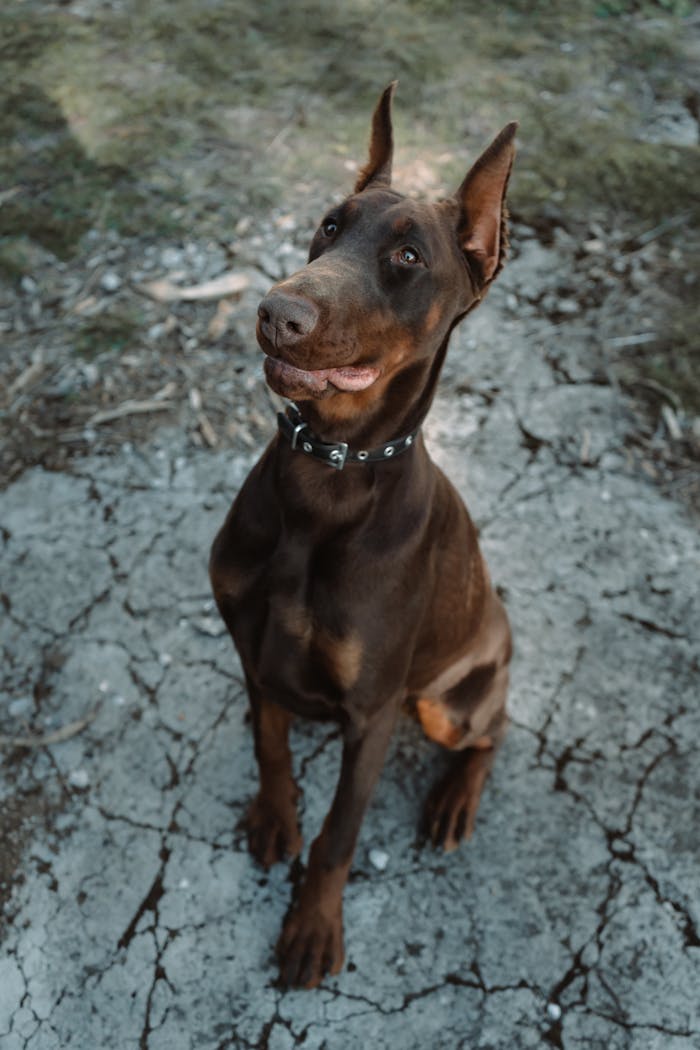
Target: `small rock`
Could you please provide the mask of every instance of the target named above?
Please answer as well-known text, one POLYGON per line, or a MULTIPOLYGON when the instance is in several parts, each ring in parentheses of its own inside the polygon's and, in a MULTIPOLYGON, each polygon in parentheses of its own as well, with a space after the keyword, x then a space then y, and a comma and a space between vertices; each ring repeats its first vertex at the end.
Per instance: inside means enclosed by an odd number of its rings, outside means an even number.
POLYGON ((97 382, 99 378, 99 370, 96 364, 92 362, 87 362, 82 365, 81 370, 87 386, 90 387, 94 386, 97 382))
POLYGON ((117 291, 122 286, 122 281, 119 275, 113 271, 106 271, 102 276, 100 280, 100 284, 103 290, 110 293, 117 291))
POLYGON ((99 691, 104 694, 108 692, 110 687, 110 683, 106 680, 102 680, 99 685, 99 691))
POLYGON ((172 662, 172 657, 170 653, 165 652, 160 653, 158 658, 160 664, 164 667, 168 667, 172 662))
POLYGON ((226 628, 224 623, 220 618, 212 616, 205 616, 192 620, 192 625, 197 632, 212 637, 218 637, 226 634, 226 628))
POLYGON ((29 275, 23 275, 20 282, 21 290, 27 294, 34 295, 38 290, 37 282, 29 275))
POLYGON ((28 713, 32 707, 32 703, 30 699, 26 697, 22 697, 11 702, 8 707, 8 712, 12 717, 16 717, 28 713))
POLYGON ((160 259, 161 265, 167 270, 172 270, 181 265, 182 261, 182 255, 181 251, 171 246, 166 248, 161 252, 160 259))
POLYGON ((567 316, 571 316, 580 312, 580 305, 575 299, 568 298, 557 299, 556 309, 559 313, 567 316))
POLYGON ((72 770, 68 778, 70 785, 80 789, 85 789, 89 783, 89 776, 86 770, 82 769, 72 770))
POLYGON ((558 1021, 561 1017, 562 1013, 561 1007, 557 1003, 551 1002, 547 1004, 546 1011, 549 1018, 554 1021, 558 1021))
POLYGON ((389 855, 381 849, 374 848, 369 850, 369 861, 376 870, 381 871, 385 870, 389 861, 389 855))

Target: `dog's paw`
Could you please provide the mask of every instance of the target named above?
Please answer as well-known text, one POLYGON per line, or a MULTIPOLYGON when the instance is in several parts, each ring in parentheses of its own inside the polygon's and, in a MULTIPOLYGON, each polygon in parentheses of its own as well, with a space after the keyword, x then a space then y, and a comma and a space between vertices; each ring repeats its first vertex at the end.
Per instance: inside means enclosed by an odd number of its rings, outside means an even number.
POLYGON ((258 795, 251 804, 246 820, 249 851, 256 860, 266 868, 271 867, 274 863, 295 857, 301 852, 302 842, 294 803, 282 805, 258 795))
POLYGON ((475 821, 483 787, 491 768, 493 757, 492 751, 470 750, 460 756, 460 760, 435 787, 427 800, 424 817, 424 825, 427 836, 435 847, 442 847, 446 852, 454 849, 464 840, 470 838, 473 833, 475 821))
POLYGON ((296 908, 287 918, 277 945, 281 984, 311 989, 319 985, 325 975, 336 974, 341 970, 344 960, 342 913, 340 909, 330 917, 314 908, 296 908))

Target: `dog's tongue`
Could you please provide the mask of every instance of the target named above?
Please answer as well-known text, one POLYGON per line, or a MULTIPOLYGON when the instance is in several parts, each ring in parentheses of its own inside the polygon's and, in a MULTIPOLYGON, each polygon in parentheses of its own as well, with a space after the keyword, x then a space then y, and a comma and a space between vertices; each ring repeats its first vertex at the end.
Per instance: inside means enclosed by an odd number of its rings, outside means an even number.
MULTIPOLYGON (((373 383, 377 377, 379 370, 371 367, 353 366, 348 366, 325 370, 325 378, 340 390, 345 391, 359 391, 365 389, 373 383)), ((317 373, 312 372, 308 374, 323 375, 323 372, 317 373)))
POLYGON ((378 369, 365 366, 345 366, 334 368, 315 370, 302 370, 278 359, 271 359, 266 360, 284 383, 299 384, 308 388, 310 393, 317 394, 323 393, 329 382, 339 390, 347 392, 359 391, 367 388, 374 382, 378 375, 378 369))

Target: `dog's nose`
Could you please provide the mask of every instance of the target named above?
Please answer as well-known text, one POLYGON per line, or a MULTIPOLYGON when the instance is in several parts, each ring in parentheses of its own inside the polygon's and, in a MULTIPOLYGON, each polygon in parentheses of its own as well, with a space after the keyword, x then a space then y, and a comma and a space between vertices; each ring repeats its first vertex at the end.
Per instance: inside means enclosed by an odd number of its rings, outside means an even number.
POLYGON ((269 293, 261 302, 258 308, 259 323, 264 335, 276 347, 290 347, 299 342, 312 333, 316 326, 319 318, 319 308, 311 301, 301 296, 289 294, 277 290, 269 293))

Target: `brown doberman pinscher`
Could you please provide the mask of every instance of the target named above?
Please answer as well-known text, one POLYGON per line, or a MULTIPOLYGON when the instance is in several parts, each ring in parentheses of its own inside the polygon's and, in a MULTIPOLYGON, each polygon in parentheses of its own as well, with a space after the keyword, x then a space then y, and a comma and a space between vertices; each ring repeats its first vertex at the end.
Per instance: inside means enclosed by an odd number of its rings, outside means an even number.
POLYGON ((248 477, 212 547, 211 577, 218 606, 240 654, 250 698, 260 785, 247 817, 249 848, 265 867, 301 851, 288 732, 293 715, 339 721, 343 736, 342 767, 330 810, 312 847, 300 892, 284 923, 277 949, 283 983, 312 987, 343 964, 342 896, 361 823, 402 704, 411 705, 428 736, 454 752, 454 765, 428 798, 427 827, 433 843, 449 850, 471 835, 482 788, 507 725, 505 706, 511 645, 508 621, 479 550, 476 530, 456 490, 430 459, 419 430, 432 401, 452 329, 481 300, 503 264, 507 245, 505 195, 514 153, 515 122, 508 125, 472 167, 454 196, 431 205, 409 199, 391 188, 393 83, 385 90, 374 112, 368 162, 359 174, 354 193, 326 214, 311 242, 308 265, 272 288, 259 305, 257 331, 269 387, 295 404, 279 417, 279 431, 248 477))

